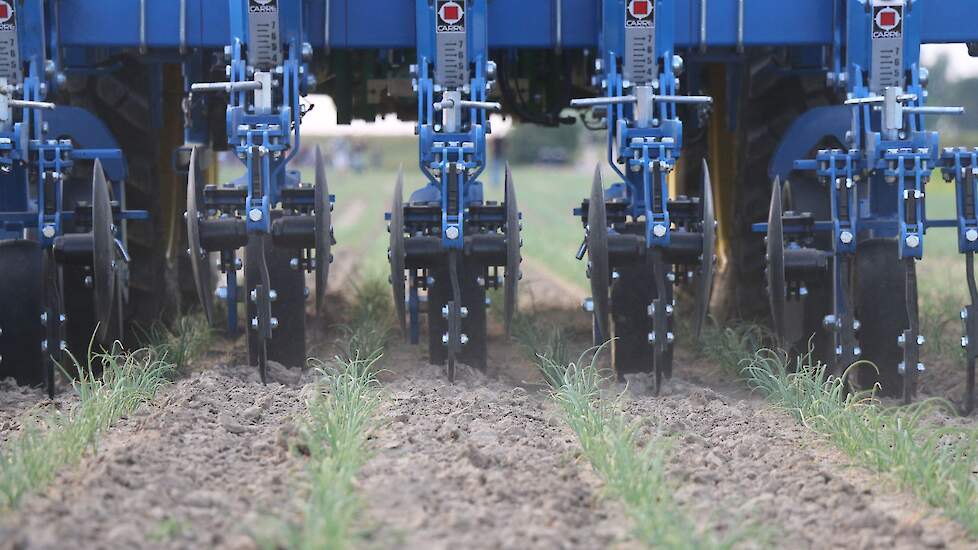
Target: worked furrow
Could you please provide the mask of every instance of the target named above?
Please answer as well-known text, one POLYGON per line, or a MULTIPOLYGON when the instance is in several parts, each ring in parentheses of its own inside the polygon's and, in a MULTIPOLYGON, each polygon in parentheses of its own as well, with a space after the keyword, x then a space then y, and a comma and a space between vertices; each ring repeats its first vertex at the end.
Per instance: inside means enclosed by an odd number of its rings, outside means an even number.
POLYGON ((236 548, 253 547, 252 537, 261 535, 262 528, 273 528, 270 518, 286 516, 294 485, 289 481, 301 468, 301 462, 292 458, 287 448, 287 428, 303 409, 297 371, 275 370, 278 379, 289 383, 261 385, 253 368, 218 366, 178 380, 105 435, 96 453, 86 457, 78 467, 62 472, 46 492, 26 498, 19 511, 0 521, 0 539, 15 547, 42 548, 63 548, 67 540, 75 547, 236 548))
POLYGON ((645 441, 658 441, 663 434, 672 440, 672 453, 668 462, 669 476, 677 483, 676 499, 694 515, 711 520, 713 530, 721 535, 741 528, 762 537, 766 534, 776 546, 798 548, 973 548, 963 529, 912 497, 899 491, 884 477, 853 466, 848 457, 802 425, 758 399, 734 396, 675 379, 661 396, 654 397, 640 390, 625 393, 624 410, 642 421, 645 441))
POLYGON ((589 469, 576 460, 577 448, 573 433, 562 423, 545 395, 470 371, 454 386, 446 383, 439 367, 427 367, 414 351, 400 350, 389 356, 383 367, 391 371, 383 388, 386 403, 381 409, 381 427, 374 435, 375 455, 361 472, 361 487, 368 504, 372 540, 383 547, 420 548, 604 548, 623 537, 628 527, 613 504, 600 498, 600 486, 589 469))

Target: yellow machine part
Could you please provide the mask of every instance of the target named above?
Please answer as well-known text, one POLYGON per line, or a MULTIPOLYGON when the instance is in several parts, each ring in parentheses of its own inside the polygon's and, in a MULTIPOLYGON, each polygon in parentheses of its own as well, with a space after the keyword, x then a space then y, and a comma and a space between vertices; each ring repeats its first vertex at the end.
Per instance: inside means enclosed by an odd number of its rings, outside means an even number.
MULTIPOLYGON (((160 224, 165 237, 167 262, 171 269, 179 269, 180 254, 185 254, 187 249, 183 213, 186 209, 187 189, 187 178, 176 173, 173 164, 174 151, 184 143, 183 124, 184 116, 183 112, 184 86, 180 65, 169 65, 164 68, 163 113, 163 127, 159 133, 158 164, 160 172, 159 182, 163 188, 160 193, 161 207, 161 219, 154 222, 160 224)), ((205 154, 200 156, 202 169, 203 182, 216 181, 216 156, 210 148, 204 150, 205 154)))

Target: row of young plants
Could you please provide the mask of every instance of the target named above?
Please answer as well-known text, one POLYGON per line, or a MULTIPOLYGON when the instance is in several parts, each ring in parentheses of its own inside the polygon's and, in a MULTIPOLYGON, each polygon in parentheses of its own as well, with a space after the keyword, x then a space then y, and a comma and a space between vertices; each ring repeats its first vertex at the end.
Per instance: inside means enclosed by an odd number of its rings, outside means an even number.
POLYGON ((740 538, 736 535, 724 540, 717 540, 696 524, 674 498, 676 487, 667 477, 666 468, 670 454, 670 442, 665 436, 643 442, 640 437, 638 423, 623 412, 620 397, 607 394, 611 382, 597 364, 604 347, 587 351, 575 361, 570 360, 566 336, 560 327, 544 322, 532 312, 517 315, 513 325, 513 335, 532 357, 551 389, 551 396, 563 419, 575 434, 584 457, 602 481, 607 497, 620 502, 623 510, 630 520, 634 539, 649 548, 699 549, 732 547, 740 538))
POLYGON ((832 376, 824 365, 814 360, 811 353, 793 357, 765 346, 768 341, 762 329, 742 324, 736 328, 714 329, 705 340, 705 352, 720 364, 739 373, 749 386, 810 429, 824 437, 843 451, 858 465, 886 475, 900 487, 912 493, 965 527, 972 537, 978 537, 978 429, 971 426, 949 426, 934 420, 957 414, 952 404, 942 399, 930 399, 908 406, 889 406, 880 401, 873 391, 856 391, 848 382, 857 368, 875 368, 867 363, 853 365, 842 377, 832 376))
POLYGON ((341 549, 356 546, 361 540, 363 502, 357 493, 356 476, 369 457, 368 437, 375 424, 375 413, 380 401, 376 366, 390 335, 390 310, 387 284, 380 280, 371 279, 355 288, 355 299, 346 324, 341 327, 343 334, 338 354, 330 361, 311 359, 310 364, 319 375, 313 394, 306 402, 307 414, 300 426, 298 440, 294 446, 308 453, 306 498, 299 522, 287 525, 279 540, 265 542, 265 546, 272 548, 284 547, 302 549, 341 549))
POLYGON ((96 448, 102 435, 121 418, 129 414, 142 404, 154 398, 157 392, 171 381, 177 371, 207 348, 211 333, 202 317, 191 316, 179 320, 173 329, 157 327, 147 333, 150 343, 147 347, 131 352, 124 351, 118 344, 110 350, 94 353, 90 348, 87 361, 70 357, 76 377, 68 376, 67 370, 63 369, 78 400, 63 408, 25 416, 21 430, 10 438, 0 450, 0 510, 16 509, 26 494, 41 490, 51 482, 59 471, 79 463, 87 451, 96 448))

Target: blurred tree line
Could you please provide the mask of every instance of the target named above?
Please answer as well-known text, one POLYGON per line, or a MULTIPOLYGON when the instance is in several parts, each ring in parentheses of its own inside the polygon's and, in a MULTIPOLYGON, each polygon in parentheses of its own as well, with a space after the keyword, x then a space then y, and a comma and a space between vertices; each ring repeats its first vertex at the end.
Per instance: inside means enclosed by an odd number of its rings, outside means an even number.
POLYGON ((930 69, 927 104, 935 106, 959 106, 965 108, 965 114, 961 116, 949 116, 931 117, 928 122, 930 127, 942 130, 942 145, 978 145, 978 77, 950 79, 955 70, 947 56, 942 56, 930 69))

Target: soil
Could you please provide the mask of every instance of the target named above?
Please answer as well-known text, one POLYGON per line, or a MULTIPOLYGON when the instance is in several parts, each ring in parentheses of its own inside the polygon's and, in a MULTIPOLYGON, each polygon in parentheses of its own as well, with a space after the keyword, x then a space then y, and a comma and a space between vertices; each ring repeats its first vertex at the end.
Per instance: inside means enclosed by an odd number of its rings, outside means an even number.
POLYGON ((273 378, 287 383, 260 384, 255 368, 215 365, 177 381, 119 423, 102 440, 96 453, 89 454, 78 467, 62 472, 45 492, 26 498, 18 512, 0 522, 0 548, 64 548, 66 540, 77 548, 253 548, 253 538, 266 520, 266 511, 279 512, 292 501, 292 479, 303 465, 289 453, 283 434, 303 410, 298 373, 280 367, 273 369, 273 378))
MULTIPOLYGON (((504 341, 499 326, 493 326, 488 373, 462 368, 457 384, 448 384, 440 367, 427 365, 424 350, 394 341, 382 361, 382 404, 377 427, 371 435, 373 454, 357 479, 367 512, 362 524, 366 546, 409 548, 634 548, 624 510, 602 493, 600 480, 580 455, 577 441, 552 405, 538 374, 519 347, 504 341)), ((274 366, 271 383, 263 387, 254 368, 236 366, 238 355, 216 352, 106 433, 97 449, 77 467, 63 471, 46 491, 26 498, 19 510, 0 519, 1 548, 84 548, 254 548, 276 518, 293 518, 302 500, 304 458, 287 449, 297 419, 303 412, 313 374, 274 366)), ((747 526, 749 538, 742 546, 769 545, 796 548, 973 548, 962 529, 877 476, 852 466, 846 457, 786 415, 769 408, 729 373, 688 354, 679 354, 674 378, 659 397, 651 396, 641 375, 618 387, 625 412, 642 424, 642 444, 671 445, 668 471, 678 501, 703 530, 722 538, 747 526)), ((3 435, 16 429, 16 418, 32 407, 30 396, 43 400, 34 390, 0 386, 3 435)), ((580 311, 553 312, 572 326, 572 335, 587 335, 589 325, 580 311)), ((314 343, 328 342, 322 324, 310 324, 314 343)))

